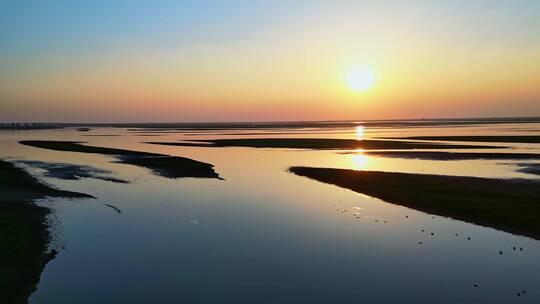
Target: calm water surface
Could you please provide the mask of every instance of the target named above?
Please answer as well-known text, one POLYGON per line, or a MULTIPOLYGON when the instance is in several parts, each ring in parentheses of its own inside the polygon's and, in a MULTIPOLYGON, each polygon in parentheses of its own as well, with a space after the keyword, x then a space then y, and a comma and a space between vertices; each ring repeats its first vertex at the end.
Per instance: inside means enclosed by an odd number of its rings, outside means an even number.
MULTIPOLYGON (((129 180, 129 185, 91 179, 71 181, 40 177, 46 182, 64 189, 89 193, 99 198, 91 200, 53 200, 40 202, 53 208, 54 241, 51 247, 59 249, 60 254, 45 267, 38 289, 30 298, 30 303, 224 303, 356 303, 540 303, 540 242, 496 230, 411 210, 331 185, 324 184, 288 173, 287 167, 294 165, 477 176, 536 178, 532 175, 515 172, 511 161, 435 161, 386 158, 326 151, 274 149, 178 147, 160 146, 142 143, 146 141, 169 141, 211 138, 259 137, 369 138, 382 136, 540 134, 540 124, 527 123, 445 127, 309 129, 138 132, 117 128, 96 128, 87 133, 73 130, 0 131, 0 157, 15 160, 35 160, 81 164, 111 170, 118 177, 129 180), (223 179, 169 179, 155 176, 143 168, 111 162, 113 158, 99 155, 45 150, 16 144, 23 139, 78 140, 94 145, 163 153, 188 157, 213 164, 223 179), (114 205, 122 211, 119 215, 105 204, 114 205), (263 135, 238 135, 264 132, 273 134, 263 135), (523 251, 512 251, 513 246, 522 247, 523 251), (521 290, 526 290, 526 295, 516 297, 521 290)), ((540 153, 540 144, 514 144, 512 152, 540 153)))

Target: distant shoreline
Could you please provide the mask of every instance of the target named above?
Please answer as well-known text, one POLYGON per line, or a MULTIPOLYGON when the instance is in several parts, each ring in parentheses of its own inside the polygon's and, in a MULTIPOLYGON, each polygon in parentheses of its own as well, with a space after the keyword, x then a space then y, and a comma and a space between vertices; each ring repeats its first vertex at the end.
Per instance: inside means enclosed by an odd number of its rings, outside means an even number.
POLYGON ((17 130, 63 128, 99 127, 132 128, 195 129, 249 129, 262 127, 267 128, 290 128, 313 127, 347 127, 361 125, 369 127, 386 126, 425 126, 448 125, 466 125, 492 123, 540 123, 540 116, 534 116, 532 117, 488 117, 466 118, 421 118, 360 120, 327 120, 271 121, 238 122, 233 121, 227 122, 120 122, 99 122, 94 123, 86 122, 64 123, 55 122, 47 123, 19 122, 6 122, 0 123, 0 130, 17 130))

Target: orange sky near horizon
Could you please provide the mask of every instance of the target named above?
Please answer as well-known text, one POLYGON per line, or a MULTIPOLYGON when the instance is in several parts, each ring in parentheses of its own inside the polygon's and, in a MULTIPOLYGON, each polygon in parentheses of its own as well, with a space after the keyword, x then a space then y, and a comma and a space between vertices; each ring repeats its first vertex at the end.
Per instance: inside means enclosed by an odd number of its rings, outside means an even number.
MULTIPOLYGON (((526 18, 530 15, 510 16, 501 11, 500 19, 474 14, 465 17, 431 7, 420 10, 380 11, 357 18, 363 12, 344 5, 329 6, 327 10, 297 7, 279 22, 268 20, 240 33, 215 34, 212 27, 206 31, 214 34, 202 41, 181 40, 156 43, 146 36, 126 41, 103 41, 103 36, 98 35, 87 48, 81 47, 86 43, 62 45, 62 38, 56 45, 37 51, 0 50, 0 121, 114 122, 133 121, 249 121, 371 119, 438 117, 523 116, 540 115, 540 40, 537 29, 523 35, 530 39, 516 38, 516 31, 526 31, 533 21, 526 18), (357 65, 368 66, 375 76, 375 83, 364 92, 355 92, 345 83, 348 70, 357 65), (506 19, 522 22, 515 28, 504 28, 506 19), (427 20, 420 18, 427 12, 433 16, 427 20), (468 28, 472 33, 461 32, 468 28)), ((249 20, 234 26, 250 26, 253 21, 249 20)), ((270 17, 279 17, 284 12, 276 11, 270 17)), ((168 35, 175 35, 175 30, 168 29, 168 35)))

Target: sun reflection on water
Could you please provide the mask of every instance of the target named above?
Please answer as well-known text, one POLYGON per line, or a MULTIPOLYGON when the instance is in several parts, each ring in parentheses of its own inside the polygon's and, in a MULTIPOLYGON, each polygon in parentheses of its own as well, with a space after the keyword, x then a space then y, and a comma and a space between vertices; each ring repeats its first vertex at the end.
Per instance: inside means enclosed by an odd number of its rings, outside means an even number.
POLYGON ((353 163, 353 166, 355 170, 360 170, 365 169, 365 168, 367 164, 367 156, 362 153, 364 151, 361 149, 355 151, 358 153, 352 156, 353 163))
POLYGON ((357 126, 355 130, 356 134, 356 139, 358 140, 362 140, 364 137, 364 127, 360 125, 358 126, 357 126))

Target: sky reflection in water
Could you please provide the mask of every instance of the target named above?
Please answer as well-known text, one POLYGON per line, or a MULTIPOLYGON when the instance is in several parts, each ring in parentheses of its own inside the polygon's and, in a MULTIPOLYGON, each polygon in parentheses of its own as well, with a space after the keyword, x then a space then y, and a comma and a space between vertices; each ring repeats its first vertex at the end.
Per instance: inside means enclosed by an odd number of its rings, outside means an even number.
MULTIPOLYGON (((54 247, 66 246, 45 269, 38 290, 30 299, 30 303, 140 303, 174 301, 196 302, 283 303, 350 303, 352 299, 369 302, 462 303, 508 303, 516 300, 516 293, 525 288, 527 295, 519 298, 520 302, 535 303, 539 302, 540 272, 540 243, 534 240, 445 218, 422 213, 288 173, 286 169, 293 165, 497 177, 535 177, 531 175, 512 171, 512 167, 496 161, 426 161, 375 157, 362 154, 340 154, 335 151, 314 151, 275 149, 177 147, 143 144, 146 138, 122 129, 92 129, 91 134, 118 134, 123 136, 87 137, 73 130, 50 130, 0 133, 0 156, 20 159, 81 164, 109 170, 132 183, 118 184, 92 179, 73 181, 44 178, 47 182, 69 190, 86 192, 99 198, 95 200, 43 202, 55 209, 56 235, 54 247), (43 150, 16 144, 23 139, 83 140, 95 145, 184 156, 214 164, 217 172, 226 180, 192 179, 169 179, 155 176, 143 168, 110 162, 109 156, 43 150), (112 204, 123 212, 118 214, 103 204, 112 204), (512 251, 513 246, 524 247, 523 251, 512 251)), ((330 134, 300 134, 282 136, 352 138, 396 135, 409 136, 428 134, 485 134, 486 130, 507 133, 520 125, 511 125, 505 128, 484 125, 471 127, 426 129, 349 129, 330 134)), ((158 141, 213 138, 217 135, 192 136, 179 133, 165 133, 158 141)), ((538 152, 537 146, 521 145, 516 151, 538 152)), ((239 135, 223 135, 232 139, 239 135)), ((528 128, 539 127, 529 123, 528 128)))

